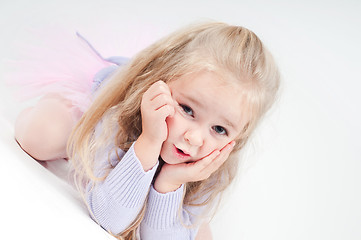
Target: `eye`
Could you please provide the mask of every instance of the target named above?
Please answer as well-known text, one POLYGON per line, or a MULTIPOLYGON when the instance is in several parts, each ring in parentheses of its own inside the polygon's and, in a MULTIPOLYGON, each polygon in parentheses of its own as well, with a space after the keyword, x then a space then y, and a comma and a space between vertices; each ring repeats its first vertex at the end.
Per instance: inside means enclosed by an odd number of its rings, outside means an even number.
POLYGON ((227 137, 228 133, 227 131, 224 127, 220 126, 215 126, 213 127, 212 127, 214 131, 218 134, 222 135, 226 135, 227 137))
POLYGON ((186 105, 180 104, 179 104, 182 109, 184 113, 190 116, 194 117, 194 114, 192 109, 186 105))

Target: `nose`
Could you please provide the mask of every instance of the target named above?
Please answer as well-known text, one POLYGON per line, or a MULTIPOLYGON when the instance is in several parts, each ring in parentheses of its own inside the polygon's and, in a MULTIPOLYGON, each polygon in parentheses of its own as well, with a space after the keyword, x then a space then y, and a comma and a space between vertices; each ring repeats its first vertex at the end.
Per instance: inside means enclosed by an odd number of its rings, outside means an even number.
POLYGON ((202 146, 203 144, 203 140, 204 140, 200 129, 193 129, 185 132, 184 137, 185 139, 190 145, 195 146, 202 146))

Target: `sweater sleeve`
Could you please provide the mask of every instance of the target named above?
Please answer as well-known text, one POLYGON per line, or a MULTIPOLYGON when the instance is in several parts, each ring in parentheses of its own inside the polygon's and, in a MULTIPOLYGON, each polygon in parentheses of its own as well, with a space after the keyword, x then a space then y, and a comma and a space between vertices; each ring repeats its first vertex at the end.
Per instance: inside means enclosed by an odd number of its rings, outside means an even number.
MULTIPOLYGON (((142 240, 154 239, 163 240, 176 240, 195 239, 196 235, 198 231, 199 225, 189 226, 195 223, 195 216, 194 211, 191 213, 183 208, 180 209, 183 198, 183 194, 184 184, 180 188, 173 192, 163 194, 158 192, 151 186, 150 192, 149 192, 147 208, 145 215, 140 227, 140 235, 142 240), (179 216, 181 213, 181 219, 179 216)), ((196 209, 197 213, 201 209, 196 209)))
MULTIPOLYGON (((115 234, 119 233, 126 229, 135 219, 142 208, 150 187, 153 178, 158 165, 158 163, 151 169, 146 172, 142 168, 141 164, 134 151, 134 143, 130 149, 126 152, 122 158, 110 172, 104 181, 97 183, 92 189, 92 181, 88 185, 87 201, 94 218, 103 228, 115 234)), ((117 154, 110 155, 109 161, 114 162, 117 158, 117 154)), ((103 156, 100 160, 104 161, 104 165, 108 162, 108 158, 103 156)))

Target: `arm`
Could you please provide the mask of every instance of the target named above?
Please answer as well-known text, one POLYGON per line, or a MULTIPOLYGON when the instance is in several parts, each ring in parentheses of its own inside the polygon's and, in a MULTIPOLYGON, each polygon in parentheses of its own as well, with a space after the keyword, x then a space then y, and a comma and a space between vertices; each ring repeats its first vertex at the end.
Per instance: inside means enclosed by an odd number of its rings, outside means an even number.
POLYGON ((183 200, 183 196, 184 184, 180 188, 173 192, 169 192, 164 194, 157 192, 152 186, 148 198, 148 203, 146 213, 140 227, 140 235, 142 240, 154 239, 161 240, 166 240, 170 239, 174 240, 195 239, 199 226, 197 225, 187 228, 184 225, 192 225, 196 220, 193 214, 189 214, 183 207, 180 211, 180 206, 183 200), (178 214, 180 213, 184 226, 183 226, 178 214))
MULTIPOLYGON (((97 184, 87 195, 87 202, 92 213, 96 221, 105 229, 115 234, 119 233, 126 229, 134 220, 140 211, 143 205, 149 190, 150 185, 154 176, 158 163, 147 172, 144 171, 141 164, 134 151, 134 143, 132 146, 123 157, 121 161, 112 170, 104 181, 97 184)), ((111 161, 117 158, 115 154, 110 156, 111 157, 111 161)), ((107 162, 107 155, 106 153, 102 161, 107 162)), ((91 189, 92 183, 88 183, 88 189, 91 189)))
MULTIPOLYGON (((183 199, 183 190, 186 182, 197 181, 201 181, 208 178, 211 174, 219 168, 228 157, 234 146, 233 141, 220 150, 215 150, 207 156, 195 162, 189 163, 184 163, 172 165, 165 163, 156 179, 154 184, 151 188, 148 199, 148 203, 146 213, 142 223, 140 232, 142 240, 153 239, 175 239, 195 239, 199 228, 199 224, 195 226, 197 214, 201 216, 205 206, 194 207, 194 206, 180 209, 183 199), (178 215, 180 212, 184 225, 183 225, 178 215), (188 226, 193 225, 192 227, 185 227, 188 226)), ((207 232, 203 225, 201 234, 205 233, 210 234, 209 227, 207 232)), ((202 195, 202 198, 207 197, 202 195)))
POLYGON ((144 94, 142 98, 141 107, 142 127, 142 131, 135 145, 135 150, 140 160, 145 171, 153 167, 158 160, 162 145, 168 135, 168 130, 166 122, 166 118, 174 114, 174 104, 169 87, 163 81, 159 81, 150 86, 150 87, 144 94))
MULTIPOLYGON (((168 134, 167 126, 165 119, 174 113, 174 109, 173 102, 169 88, 164 82, 158 81, 151 86, 144 94, 142 98, 141 108, 142 120, 142 132, 137 140, 107 177, 104 182, 99 183, 88 195, 88 203, 96 219, 101 226, 115 234, 123 231, 133 222, 139 213, 143 205, 156 170, 158 165, 158 158, 161 147, 168 134)), ((107 154, 102 158, 106 165, 107 154)), ((116 154, 113 158, 117 158, 116 154)))

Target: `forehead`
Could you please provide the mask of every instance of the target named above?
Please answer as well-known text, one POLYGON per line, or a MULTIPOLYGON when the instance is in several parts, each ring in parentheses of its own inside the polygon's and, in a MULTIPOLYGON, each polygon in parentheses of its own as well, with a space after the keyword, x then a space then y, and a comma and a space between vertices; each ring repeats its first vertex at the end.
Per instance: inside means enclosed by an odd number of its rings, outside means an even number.
POLYGON ((170 82, 169 86, 174 97, 180 97, 185 98, 199 105, 203 111, 211 117, 212 116, 218 118, 220 117, 228 119, 238 128, 243 128, 243 125, 247 122, 248 116, 246 116, 245 106, 241 86, 235 79, 225 79, 214 73, 209 71, 201 71, 203 72, 188 74, 183 76, 170 82))

